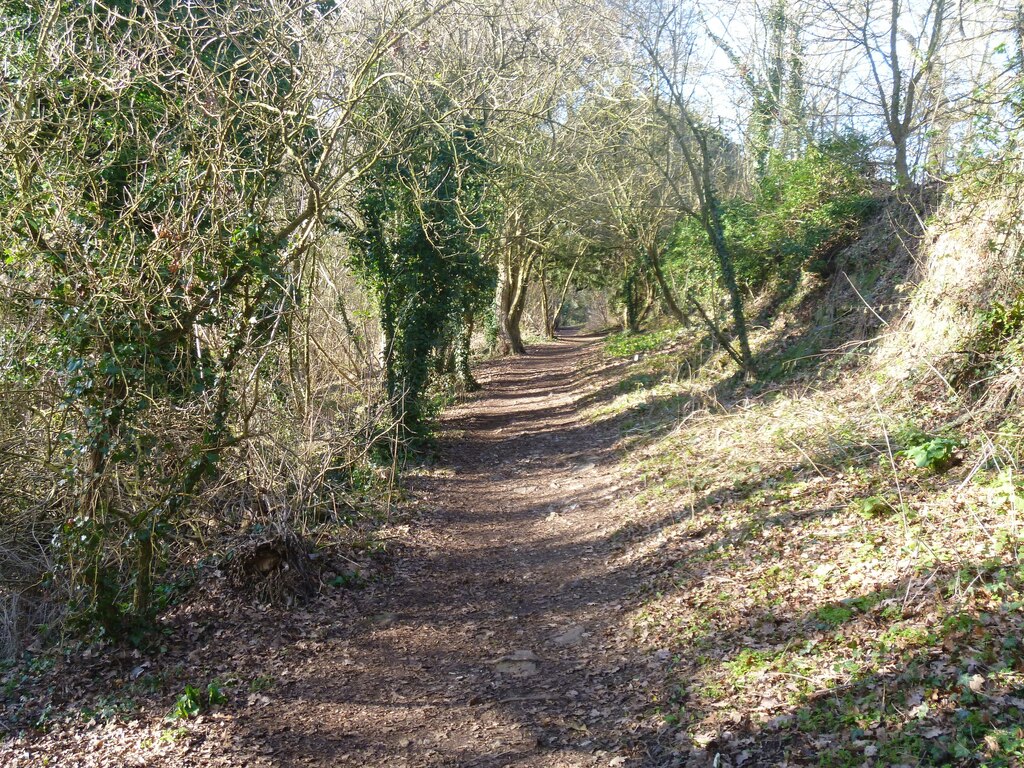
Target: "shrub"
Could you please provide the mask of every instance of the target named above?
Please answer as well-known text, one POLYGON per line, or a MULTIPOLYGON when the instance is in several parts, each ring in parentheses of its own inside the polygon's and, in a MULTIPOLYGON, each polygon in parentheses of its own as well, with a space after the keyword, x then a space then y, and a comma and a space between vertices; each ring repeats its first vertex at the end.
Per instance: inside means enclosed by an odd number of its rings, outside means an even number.
POLYGON ((959 444, 957 441, 947 438, 933 438, 908 448, 900 453, 913 461, 917 467, 940 471, 949 466, 954 457, 955 451, 959 444))
MULTIPOLYGON (((733 199, 723 203, 722 210, 726 241, 733 254, 738 283, 746 289, 758 289, 772 282, 789 283, 803 270, 823 274, 830 269, 832 256, 855 238, 861 223, 874 207, 864 162, 854 141, 809 148, 803 157, 792 159, 775 156, 770 160, 766 174, 752 200, 733 199)), ((705 232, 695 220, 687 219, 680 222, 672 235, 668 264, 670 269, 684 272, 687 285, 712 285, 717 274, 716 262, 705 232)))
POLYGON ((957 365, 953 368, 950 378, 954 385, 965 385, 977 379, 1015 369, 1024 361, 1024 292, 1005 302, 995 301, 981 314, 971 335, 967 338, 957 365))
POLYGON ((950 437, 935 436, 923 432, 915 427, 911 426, 897 431, 896 437, 905 447, 896 454, 910 460, 919 468, 940 472, 944 471, 954 465, 957 461, 956 451, 961 445, 960 440, 950 437))
POLYGON ((221 705, 227 703, 227 698, 216 681, 208 684, 205 691, 201 691, 191 684, 186 685, 183 693, 176 701, 169 717, 173 720, 184 720, 196 717, 214 706, 221 705))

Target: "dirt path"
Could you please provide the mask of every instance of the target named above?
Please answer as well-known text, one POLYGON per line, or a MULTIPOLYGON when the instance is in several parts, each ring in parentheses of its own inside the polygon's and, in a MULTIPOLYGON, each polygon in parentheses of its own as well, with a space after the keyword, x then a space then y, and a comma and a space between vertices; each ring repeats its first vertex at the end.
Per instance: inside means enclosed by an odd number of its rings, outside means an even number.
POLYGON ((274 706, 236 724, 267 746, 261 751, 279 765, 436 766, 528 766, 661 765, 640 723, 645 704, 636 680, 652 660, 633 658, 618 624, 636 577, 616 567, 616 497, 623 492, 612 447, 618 433, 582 420, 582 405, 602 382, 596 339, 571 338, 532 349, 528 357, 491 363, 481 374, 484 391, 445 416, 441 467, 412 478, 413 502, 421 511, 410 550, 403 552, 392 584, 360 606, 361 620, 336 622, 311 652, 292 654, 288 682, 274 691, 274 706))

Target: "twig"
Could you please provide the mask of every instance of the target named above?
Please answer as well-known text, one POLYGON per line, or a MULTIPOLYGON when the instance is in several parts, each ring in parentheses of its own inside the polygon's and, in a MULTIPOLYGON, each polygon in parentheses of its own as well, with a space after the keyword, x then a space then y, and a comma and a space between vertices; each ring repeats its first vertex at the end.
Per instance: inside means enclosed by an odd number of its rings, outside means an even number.
POLYGON ((878 313, 864 298, 845 271, 843 271, 842 274, 863 304, 884 326, 888 326, 888 322, 884 319, 878 313))

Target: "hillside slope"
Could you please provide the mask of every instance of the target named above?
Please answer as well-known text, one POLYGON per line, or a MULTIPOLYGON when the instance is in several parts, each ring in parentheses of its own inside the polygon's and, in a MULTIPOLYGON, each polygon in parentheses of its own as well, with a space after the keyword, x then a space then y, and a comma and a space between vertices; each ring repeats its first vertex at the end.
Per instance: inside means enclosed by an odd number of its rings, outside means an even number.
POLYGON ((1020 264, 1020 234, 1005 227, 997 207, 967 210, 948 203, 926 221, 911 209, 890 201, 856 244, 837 256, 829 278, 808 277, 754 335, 769 376, 758 388, 743 387, 717 373, 727 362, 685 334, 654 353, 633 354, 614 400, 593 410, 592 418, 620 422, 625 452, 647 487, 631 504, 621 534, 628 561, 652 573, 648 594, 631 617, 636 642, 671 658, 660 700, 652 703, 693 764, 744 765, 1018 765, 1024 754, 1024 654, 1022 650, 1024 571, 1019 562, 1021 494, 1021 301, 1014 291, 1020 264))

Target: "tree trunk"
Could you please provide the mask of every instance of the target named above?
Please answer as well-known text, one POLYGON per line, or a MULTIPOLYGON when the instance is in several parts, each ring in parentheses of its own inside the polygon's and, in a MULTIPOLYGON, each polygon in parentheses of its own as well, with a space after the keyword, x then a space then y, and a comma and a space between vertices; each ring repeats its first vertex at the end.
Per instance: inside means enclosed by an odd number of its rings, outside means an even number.
POLYGON ((557 331, 559 326, 558 318, 564 305, 567 293, 571 284, 572 278, 579 261, 579 256, 574 261, 572 266, 566 279, 559 297, 558 303, 554 309, 552 315, 552 324, 553 330, 557 331))
MULTIPOLYGON (((708 236, 720 267, 724 284, 729 294, 736 335, 740 350, 737 360, 747 377, 757 376, 749 344, 741 294, 736 279, 732 256, 726 244, 720 208, 716 192, 712 158, 709 150, 706 131, 693 120, 683 104, 682 117, 688 127, 700 153, 699 160, 681 144, 688 169, 699 199, 699 208, 690 212, 691 216, 699 221, 708 236)), ((711 319, 701 312, 707 323, 711 319)))
POLYGON ((527 283, 526 268, 521 268, 516 283, 516 289, 513 301, 508 314, 506 328, 511 343, 510 347, 513 354, 526 354, 526 349, 521 336, 521 321, 525 308, 527 283))
POLYGON ((664 301, 669 313, 682 325, 687 327, 690 323, 689 315, 681 310, 668 284, 660 264, 660 259, 656 246, 652 245, 648 247, 648 258, 664 301))
POLYGON ((741 294, 736 279, 732 258, 725 241, 721 214, 708 179, 706 189, 708 214, 705 219, 705 226, 721 269, 723 280, 730 297, 730 303, 735 329, 735 334, 740 350, 739 363, 747 376, 755 376, 756 372, 749 344, 741 294))
POLYGON ((643 302, 640 306, 636 322, 639 329, 643 325, 655 304, 657 293, 653 286, 646 282, 643 302))
POLYGON ((905 136, 898 137, 894 136, 895 155, 894 164, 897 188, 904 190, 909 189, 912 183, 909 167, 907 141, 905 136))
POLYGON ((461 329, 455 344, 456 372, 461 383, 467 392, 477 391, 482 388, 473 375, 470 364, 471 343, 474 326, 474 319, 472 311, 466 311, 461 329))
POLYGON ((542 301, 544 332, 546 337, 550 339, 555 339, 555 334, 554 319, 548 293, 547 279, 546 260, 542 258, 540 269, 540 276, 542 292, 542 301))
POLYGON ((525 306, 528 277, 536 254, 529 254, 519 263, 508 254, 499 260, 496 302, 496 316, 498 328, 498 348, 501 355, 514 355, 525 354, 526 350, 521 337, 520 323, 525 306))
POLYGON ((136 579, 133 608, 136 614, 143 617, 147 615, 152 605, 151 599, 153 586, 152 581, 152 573, 155 550, 153 538, 155 534, 152 525, 148 525, 142 530, 136 532, 137 545, 136 558, 136 579))
POLYGON ((733 359, 743 368, 744 364, 741 356, 734 348, 728 338, 707 312, 704 309, 693 295, 688 293, 686 297, 706 324, 712 335, 733 359))
POLYGON ((640 332, 641 310, 637 287, 636 283, 638 279, 635 270, 631 266, 625 274, 621 293, 623 306, 623 318, 622 323, 624 331, 629 334, 635 334, 640 332))
POLYGON ((634 301, 628 300, 623 309, 623 314, 622 323, 624 331, 629 334, 635 334, 639 333, 639 329, 638 314, 636 310, 634 301))

